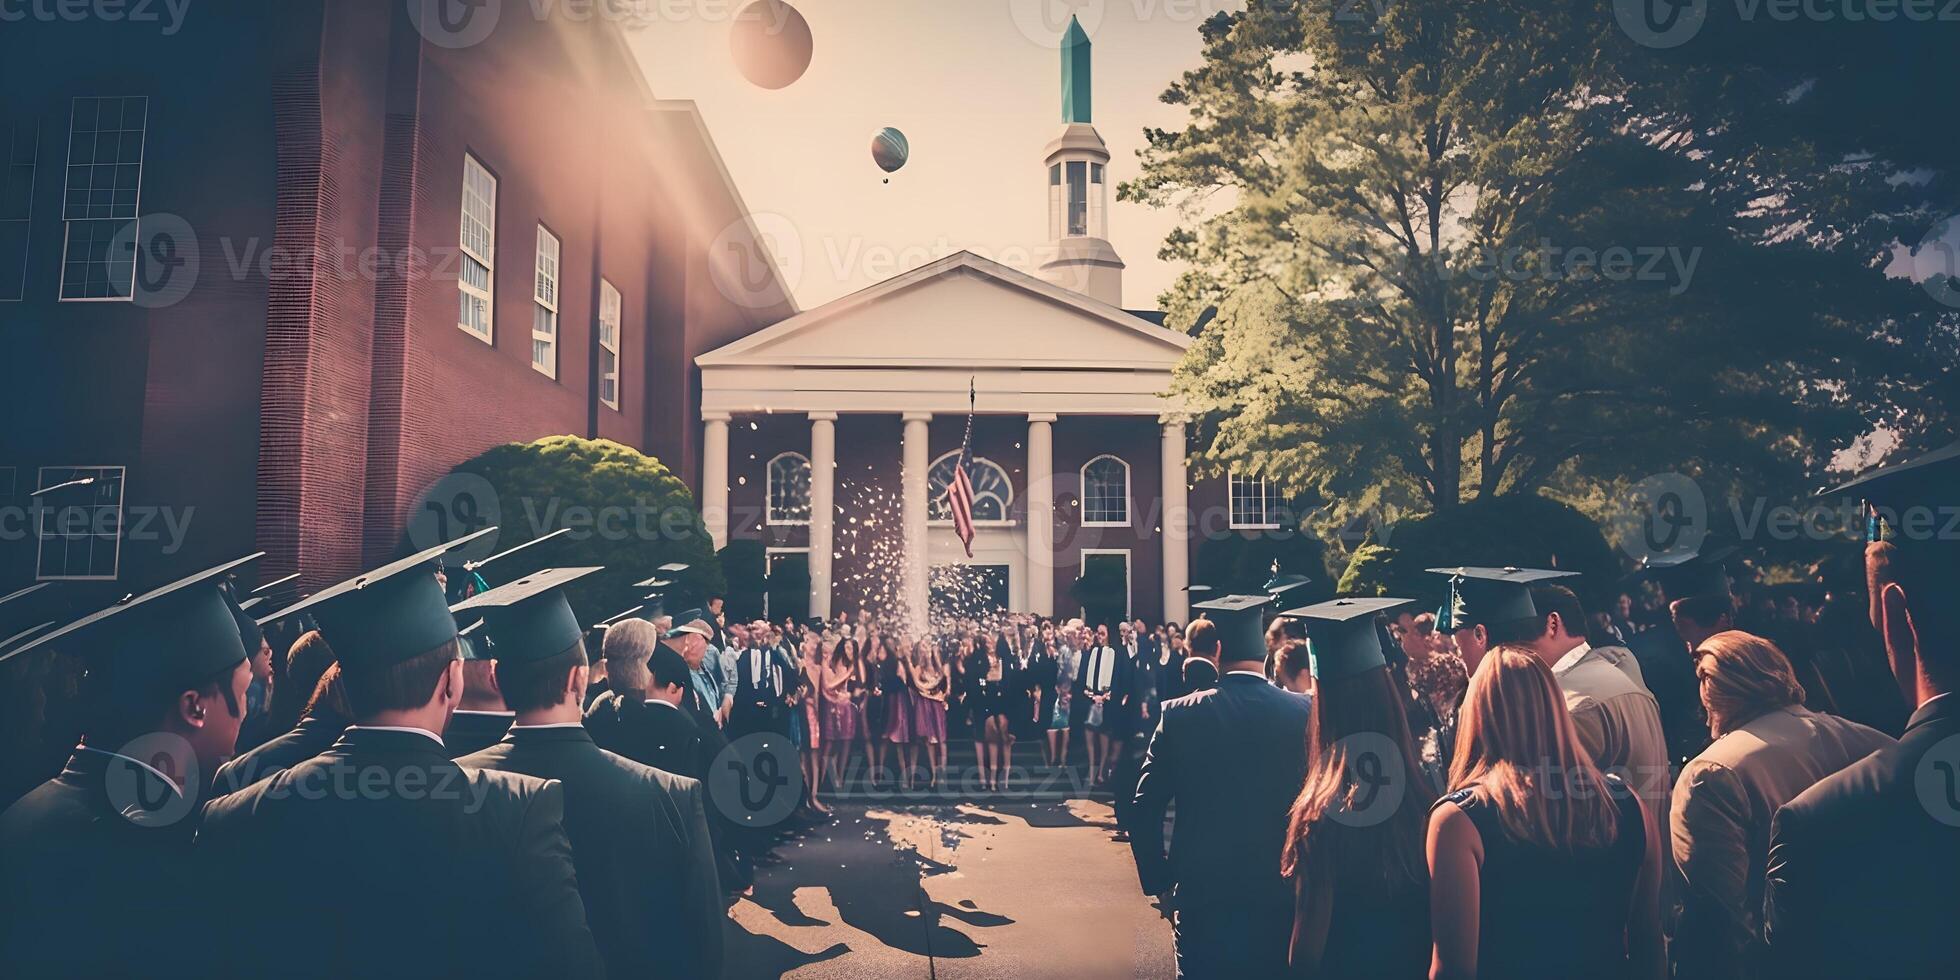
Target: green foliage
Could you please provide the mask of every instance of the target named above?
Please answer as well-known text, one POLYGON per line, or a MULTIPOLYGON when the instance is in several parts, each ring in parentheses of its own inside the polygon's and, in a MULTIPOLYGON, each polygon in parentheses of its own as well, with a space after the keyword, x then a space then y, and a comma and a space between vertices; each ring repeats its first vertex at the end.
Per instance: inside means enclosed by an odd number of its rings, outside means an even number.
POLYGON ((1379 530, 1379 539, 1356 550, 1340 580, 1341 595, 1418 597, 1433 606, 1442 601, 1445 579, 1424 569, 1460 565, 1509 566, 1564 569, 1581 573, 1583 577, 1568 583, 1592 607, 1616 590, 1622 574, 1621 558, 1595 523, 1572 506, 1543 496, 1519 494, 1480 499, 1453 509, 1397 522, 1379 530))
POLYGON ((697 602, 726 588, 722 570, 689 489, 658 460, 612 441, 556 435, 528 443, 499 445, 454 469, 484 478, 494 490, 502 514, 499 550, 565 527, 573 531, 512 557, 513 567, 488 566, 487 577, 494 586, 535 568, 600 565, 606 570, 577 582, 567 590, 580 622, 592 623, 640 603, 645 592, 631 584, 654 576, 657 566, 674 561, 690 565, 668 592, 670 604, 697 602))
POLYGON ((1262 594, 1264 583, 1273 575, 1273 563, 1277 560, 1281 572, 1306 575, 1314 581, 1312 585, 1288 596, 1288 600, 1296 605, 1321 600, 1334 594, 1325 559, 1325 546, 1318 538, 1298 530, 1281 532, 1258 532, 1248 536, 1235 533, 1204 538, 1193 560, 1191 582, 1210 586, 1213 590, 1200 598, 1213 598, 1233 594, 1262 594))
POLYGON ((1142 176, 1121 188, 1124 199, 1178 208, 1182 222, 1161 253, 1190 267, 1163 302, 1172 322, 1196 333, 1174 388, 1199 413, 1200 470, 1265 473, 1292 491, 1314 491, 1344 512, 1447 511, 1463 502, 1679 470, 1727 483, 1801 487, 1894 402, 1872 325, 1919 301, 1917 286, 1884 277, 1882 255, 1834 253, 1801 236, 1774 238, 1738 218, 1741 196, 1714 193, 1696 140, 1668 140, 1639 124, 1649 83, 1626 66, 1653 53, 1629 42, 1603 5, 1558 6, 1525 0, 1411 0, 1331 17, 1326 3, 1272 0, 1204 22, 1205 61, 1171 85, 1163 99, 1190 112, 1186 129, 1149 131, 1142 176))

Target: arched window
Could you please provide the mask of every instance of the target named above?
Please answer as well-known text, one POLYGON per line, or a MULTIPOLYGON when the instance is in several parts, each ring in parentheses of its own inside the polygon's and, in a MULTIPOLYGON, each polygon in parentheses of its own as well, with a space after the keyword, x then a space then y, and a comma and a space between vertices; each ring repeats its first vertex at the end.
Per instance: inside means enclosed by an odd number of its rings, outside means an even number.
MULTIPOLYGON (((970 463, 969 476, 974 492, 973 517, 976 522, 999 522, 1008 520, 1013 496, 1013 489, 1006 473, 999 465, 976 456, 970 463)), ((946 496, 960 454, 952 451, 942 456, 932 464, 928 471, 929 520, 951 522, 952 516, 946 496)))
POLYGON ((811 517, 811 464, 805 456, 792 452, 785 452, 771 459, 767 468, 767 523, 771 525, 808 525, 811 517))
POLYGON ((1106 454, 1090 460, 1081 470, 1082 523, 1086 526, 1126 526, 1130 525, 1129 484, 1130 470, 1128 464, 1118 457, 1106 454))

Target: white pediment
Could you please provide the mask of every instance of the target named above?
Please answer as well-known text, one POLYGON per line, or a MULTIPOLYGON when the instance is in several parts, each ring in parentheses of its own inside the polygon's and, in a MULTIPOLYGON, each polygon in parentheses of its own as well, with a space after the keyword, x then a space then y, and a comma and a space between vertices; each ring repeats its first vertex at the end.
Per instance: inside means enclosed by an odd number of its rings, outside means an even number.
POLYGON ((696 359, 701 368, 792 366, 811 368, 1015 368, 1170 372, 1191 342, 1188 337, 1092 299, 967 252, 961 252, 782 321, 696 359))

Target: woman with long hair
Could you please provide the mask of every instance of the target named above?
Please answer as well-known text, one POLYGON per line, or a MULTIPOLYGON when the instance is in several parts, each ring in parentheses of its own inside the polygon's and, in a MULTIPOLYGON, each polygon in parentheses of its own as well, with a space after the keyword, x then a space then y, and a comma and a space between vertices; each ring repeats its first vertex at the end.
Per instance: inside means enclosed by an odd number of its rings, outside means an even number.
POLYGON ((825 761, 824 772, 833 784, 841 787, 850 748, 859 729, 860 707, 857 699, 860 683, 860 662, 858 642, 848 635, 832 641, 822 666, 819 688, 822 706, 822 738, 825 761))
POLYGON ((1007 694, 1014 680, 1005 638, 1001 636, 990 644, 981 636, 977 649, 968 659, 966 671, 968 687, 965 703, 973 726, 982 792, 997 790, 1005 773, 1005 757, 1010 738, 1009 727, 1010 720, 1007 694))
POLYGON ((913 746, 923 743, 929 772, 927 787, 936 787, 946 766, 948 700, 952 690, 952 678, 936 643, 920 638, 913 645, 910 677, 914 710, 912 733, 913 741, 908 744, 908 772, 913 746))
POLYGON ((887 676, 895 666, 895 660, 888 655, 885 637, 873 630, 863 647, 864 654, 861 669, 861 687, 863 702, 863 722, 860 733, 868 765, 868 782, 875 790, 881 786, 887 743, 885 736, 889 721, 887 676))
MULTIPOLYGON (((885 718, 874 736, 878 746, 878 762, 875 766, 881 774, 888 747, 897 746, 899 750, 890 752, 893 761, 909 768, 903 757, 903 747, 910 744, 912 737, 912 696, 910 688, 910 651, 918 640, 894 636, 885 642, 878 683, 885 703, 885 718)), ((909 786, 911 782, 910 772, 901 770, 900 785, 909 786)))
POLYGON ((1043 726, 1046 730, 1044 764, 1052 768, 1066 767, 1069 742, 1070 697, 1079 655, 1058 632, 1052 623, 1045 623, 1042 628, 1043 645, 1048 648, 1052 665, 1044 672, 1052 675, 1049 685, 1049 699, 1043 726))
POLYGON ((804 786, 804 806, 819 814, 828 814, 832 810, 821 802, 818 795, 823 774, 822 755, 821 693, 824 663, 821 637, 812 631, 803 635, 797 684, 790 700, 792 707, 802 710, 802 733, 801 764, 804 786))
MULTIPOLYGON (((1424 858, 1425 822, 1433 796, 1422 776, 1402 701, 1385 665, 1321 680, 1308 717, 1308 773, 1292 811, 1281 871, 1294 882, 1296 899, 1290 958, 1292 977, 1421 978, 1429 964, 1428 870, 1424 858)), ((1291 663, 1288 652, 1306 643, 1289 639, 1277 660, 1283 672, 1291 663)))
POLYGON ((1432 979, 1474 977, 1664 977, 1665 969, 1658 897, 1661 868, 1657 819, 1619 776, 1602 774, 1581 745, 1557 683, 1542 659, 1527 647, 1503 645, 1488 652, 1471 680, 1460 712, 1448 794, 1430 811, 1427 845, 1431 881, 1432 979))

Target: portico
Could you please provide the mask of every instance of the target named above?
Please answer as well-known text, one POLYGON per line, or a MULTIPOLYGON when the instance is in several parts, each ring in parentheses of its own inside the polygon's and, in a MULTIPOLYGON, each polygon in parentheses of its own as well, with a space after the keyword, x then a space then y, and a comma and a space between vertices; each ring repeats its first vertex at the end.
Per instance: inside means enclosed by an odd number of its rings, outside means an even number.
MULTIPOLYGON (((889 426, 865 419, 897 420, 896 446, 847 445, 854 455, 896 449, 898 544, 888 558, 898 566, 883 582, 895 611, 915 625, 929 620, 934 566, 972 565, 1005 570, 1004 605, 1041 615, 1076 615, 1076 607, 1062 596, 1084 567, 1083 555, 1124 553, 1124 569, 1153 566, 1154 582, 1128 581, 1130 593, 1163 591, 1143 604, 1178 622, 1185 620, 1190 547, 1184 426, 1178 404, 1167 396, 1171 374, 1190 340, 1149 320, 963 251, 791 318, 696 359, 702 373, 702 514, 719 548, 750 526, 801 528, 808 546, 809 614, 826 616, 868 597, 841 587, 834 572, 839 560, 872 547, 862 527, 878 519, 860 500, 839 501, 839 425, 862 427, 871 443, 888 439, 889 426), (969 383, 991 443, 975 445, 976 541, 970 560, 952 533, 942 496, 968 408, 969 383), (763 462, 761 451, 738 444, 760 429, 756 419, 768 419, 781 440, 769 444, 759 523, 731 501, 731 460, 763 462), (1111 440, 1110 446, 1063 445, 1069 459, 1095 457, 1057 475, 1057 432, 1087 419, 1109 420, 1103 428, 1081 430, 1111 440), (808 422, 807 442, 797 447, 786 416, 808 422), (807 491, 800 486, 798 454, 807 462, 807 491), (1130 475, 1146 470, 1155 478, 1146 487, 1130 475)), ((734 495, 756 498, 744 475, 734 495)))

